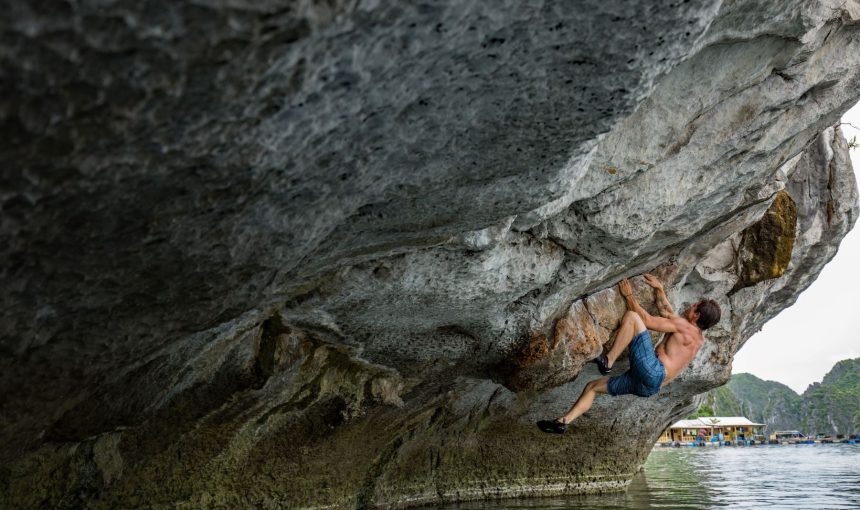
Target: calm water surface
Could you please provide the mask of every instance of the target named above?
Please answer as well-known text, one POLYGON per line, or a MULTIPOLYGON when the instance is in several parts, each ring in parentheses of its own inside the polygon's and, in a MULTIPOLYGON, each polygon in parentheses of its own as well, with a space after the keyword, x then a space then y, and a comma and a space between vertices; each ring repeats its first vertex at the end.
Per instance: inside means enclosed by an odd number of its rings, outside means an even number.
POLYGON ((675 448, 656 447, 650 455, 643 472, 635 477, 626 493, 610 495, 487 502, 446 506, 450 510, 487 510, 516 509, 544 510, 581 509, 658 509, 700 510, 717 508, 770 509, 860 509, 860 445, 830 444, 822 445, 693 448, 689 447, 675 448))

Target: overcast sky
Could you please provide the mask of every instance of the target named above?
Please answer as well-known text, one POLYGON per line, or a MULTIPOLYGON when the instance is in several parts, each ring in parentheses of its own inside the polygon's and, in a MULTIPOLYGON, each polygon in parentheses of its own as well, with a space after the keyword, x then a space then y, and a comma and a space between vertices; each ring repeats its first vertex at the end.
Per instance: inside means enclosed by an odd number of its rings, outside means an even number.
MULTIPOLYGON (((860 357, 860 324, 853 321, 860 316, 860 227, 856 226, 843 240, 836 255, 810 287, 800 295, 796 303, 765 324, 762 330, 749 339, 734 358, 733 373, 747 372, 764 379, 778 381, 801 393, 813 382, 820 381, 836 362, 843 359, 860 357)), ((842 117, 844 121, 860 128, 860 102, 842 117)), ((860 149, 851 149, 851 156, 856 176, 860 167, 860 149)), ((844 124, 841 128, 849 141, 855 134, 860 141, 860 131, 844 124)))

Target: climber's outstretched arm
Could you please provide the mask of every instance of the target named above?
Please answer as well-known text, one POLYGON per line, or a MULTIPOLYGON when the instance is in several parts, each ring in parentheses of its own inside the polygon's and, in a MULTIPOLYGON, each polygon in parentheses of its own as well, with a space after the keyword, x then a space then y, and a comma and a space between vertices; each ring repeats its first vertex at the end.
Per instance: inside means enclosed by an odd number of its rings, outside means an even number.
POLYGON ((626 301, 628 308, 638 314, 642 319, 647 329, 660 332, 677 332, 677 326, 672 319, 661 317, 655 317, 649 314, 638 302, 634 296, 632 291, 632 287, 627 279, 623 279, 619 284, 619 290, 626 301))
POLYGON ((669 319, 676 318, 678 317, 671 305, 661 282, 655 277, 649 273, 645 273, 644 278, 647 284, 655 289, 655 301, 659 314, 663 317, 669 319))

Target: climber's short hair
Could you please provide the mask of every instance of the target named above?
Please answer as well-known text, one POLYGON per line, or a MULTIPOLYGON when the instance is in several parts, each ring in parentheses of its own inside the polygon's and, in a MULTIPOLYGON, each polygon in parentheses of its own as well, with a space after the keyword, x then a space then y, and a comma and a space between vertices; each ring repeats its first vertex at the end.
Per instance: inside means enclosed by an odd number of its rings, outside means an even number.
POLYGON ((696 309, 699 315, 698 319, 696 321, 697 326, 702 330, 706 330, 719 322, 721 315, 721 310, 718 304, 714 301, 710 299, 706 299, 699 302, 696 309))

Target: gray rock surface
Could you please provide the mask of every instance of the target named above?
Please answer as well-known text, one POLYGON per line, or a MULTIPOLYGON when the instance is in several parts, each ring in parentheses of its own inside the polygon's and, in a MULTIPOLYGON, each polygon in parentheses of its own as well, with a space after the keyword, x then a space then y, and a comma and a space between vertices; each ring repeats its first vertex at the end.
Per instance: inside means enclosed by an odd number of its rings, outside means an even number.
MULTIPOLYGON (((35 3, 11 0, 1 21, 0 175, 0 467, 0 506, 341 507, 402 506, 436 501, 620 489, 627 484, 664 426, 692 408, 697 394, 726 382, 736 349, 812 282, 858 217, 857 192, 844 138, 834 123, 860 96, 860 5, 857 1, 511 2, 249 2, 244 1, 35 3), (677 308, 706 295, 722 304, 723 318, 690 368, 652 399, 601 397, 573 435, 550 439, 534 430, 533 420, 564 411, 597 370, 585 363, 609 342, 623 308, 612 285, 646 270, 659 271, 677 308), (736 288, 746 259, 738 256, 745 229, 757 224, 781 191, 796 205, 796 232, 787 267, 781 275, 736 288)), ((650 293, 637 278, 637 291, 647 304, 650 293)))

